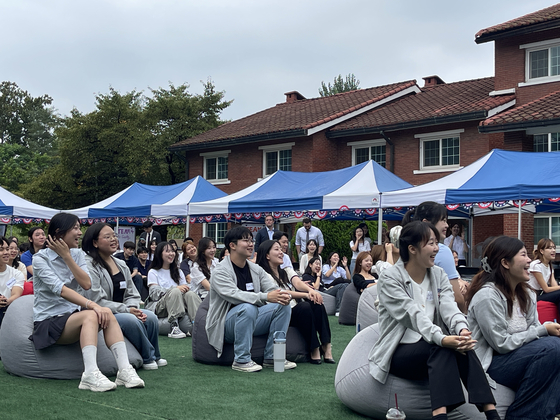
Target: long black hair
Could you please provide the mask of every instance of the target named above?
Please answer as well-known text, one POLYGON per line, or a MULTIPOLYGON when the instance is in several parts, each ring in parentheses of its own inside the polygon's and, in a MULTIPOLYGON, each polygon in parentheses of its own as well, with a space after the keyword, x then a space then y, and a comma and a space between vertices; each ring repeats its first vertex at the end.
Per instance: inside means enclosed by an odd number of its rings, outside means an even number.
POLYGON ((171 279, 179 286, 181 278, 179 268, 176 261, 177 254, 170 243, 165 241, 159 243, 154 254, 153 260, 150 266, 150 270, 158 270, 163 268, 163 261, 162 254, 164 250, 168 247, 174 252, 175 256, 174 260, 169 267, 171 279))
POLYGON ((492 282, 496 287, 506 297, 508 309, 508 315, 512 316, 513 302, 517 297, 521 311, 526 313, 528 309, 530 288, 527 282, 518 283, 513 291, 508 282, 509 271, 502 265, 502 260, 511 261, 524 246, 523 242, 516 238, 505 236, 499 236, 489 243, 483 253, 483 259, 486 263, 485 267, 489 272, 482 270, 474 276, 465 298, 467 305, 471 302, 475 294, 487 283, 492 282))
MULTIPOLYGON (((309 260, 306 268, 305 269, 304 274, 308 274, 312 276, 317 277, 312 271, 311 267, 314 263, 316 261, 321 261, 319 257, 314 257, 309 260)), ((318 278, 322 276, 322 272, 321 270, 318 274, 318 278)))
POLYGON ((105 269, 109 273, 111 273, 111 270, 101 256, 100 256, 98 248, 94 246, 94 241, 99 241, 99 235, 102 229, 105 227, 113 228, 107 223, 98 222, 92 225, 87 229, 84 235, 82 242, 82 250, 89 256, 93 259, 94 263, 99 265, 105 269))
POLYGON ((32 255, 35 253, 35 249, 32 238, 33 237, 33 233, 38 230, 42 230, 43 232, 43 228, 38 226, 29 229, 28 233, 29 247, 28 249, 32 255))
POLYGON ((267 273, 271 275, 278 285, 285 288, 290 288, 288 277, 284 269, 278 268, 278 276, 274 273, 270 266, 269 261, 266 257, 269 253, 274 244, 278 244, 280 246, 279 242, 276 240, 268 240, 262 243, 261 243, 257 251, 257 258, 256 263, 264 269, 267 273))
MULTIPOLYGON (((19 266, 20 261, 19 254, 19 245, 18 247, 18 252, 13 260, 12 265, 12 267, 17 269, 19 266)), ((8 247, 12 244, 10 243, 15 243, 17 246, 18 244, 15 237, 11 237, 7 239, 8 247)))
POLYGON ((216 245, 215 241, 209 237, 204 237, 198 242, 197 253, 197 258, 195 262, 198 264, 199 269, 205 277, 205 278, 209 280, 211 275, 210 270, 208 267, 205 255, 205 252, 213 243, 215 247, 216 245))

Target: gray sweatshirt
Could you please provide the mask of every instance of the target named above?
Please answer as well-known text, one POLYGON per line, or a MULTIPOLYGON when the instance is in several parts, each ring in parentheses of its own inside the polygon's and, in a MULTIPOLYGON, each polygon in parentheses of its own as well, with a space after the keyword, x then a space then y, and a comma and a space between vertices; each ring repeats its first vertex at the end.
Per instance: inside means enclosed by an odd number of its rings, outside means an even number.
MULTIPOLYGON (((530 291, 529 309, 525 315, 528 327, 526 331, 512 334, 507 332, 508 324, 507 299, 496 287, 493 283, 487 283, 475 294, 469 305, 468 321, 472 329, 472 336, 477 342, 475 350, 486 372, 491 363, 494 351, 503 354, 508 353, 540 337, 547 336, 547 330, 538 320, 536 305, 536 295, 530 291)), ((491 387, 495 388, 496 384, 487 374, 488 380, 491 387)))
POLYGON ((379 322, 380 337, 370 352, 369 356, 370 366, 370 373, 378 382, 385 383, 389 372, 392 356, 404 335, 406 330, 410 329, 420 334, 426 342, 440 345, 445 335, 451 334, 458 335, 461 330, 468 327, 465 315, 461 313, 456 304, 452 287, 444 270, 439 267, 435 266, 427 270, 436 310, 433 323, 419 305, 414 300, 412 281, 400 258, 394 266, 383 271, 379 279, 377 288, 379 297, 379 322))

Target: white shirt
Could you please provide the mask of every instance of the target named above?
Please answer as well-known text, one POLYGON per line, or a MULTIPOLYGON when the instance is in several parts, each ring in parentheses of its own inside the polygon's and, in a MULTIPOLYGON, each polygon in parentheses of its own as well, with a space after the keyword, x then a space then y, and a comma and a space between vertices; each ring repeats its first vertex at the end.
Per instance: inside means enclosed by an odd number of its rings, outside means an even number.
MULTIPOLYGON (((429 319, 433 322, 434 319, 435 305, 428 275, 426 275, 421 284, 419 284, 412 280, 411 281, 413 292, 414 300, 429 319)), ((418 342, 423 337, 417 332, 407 328, 403 337, 400 342, 403 344, 410 344, 418 342)))
MULTIPOLYGON (((160 286, 165 289, 169 289, 178 286, 176 282, 172 279, 170 274, 170 270, 161 268, 157 270, 150 269, 148 273, 148 287, 152 284, 156 284, 160 286)), ((183 272, 179 269, 180 278, 179 285, 183 285, 187 284, 186 279, 183 272)))
POLYGON ((14 286, 20 287, 23 291, 25 280, 24 275, 18 270, 10 266, 6 266, 6 269, 2 272, 0 272, 0 294, 7 298, 11 298, 11 291, 14 286))
POLYGON ((468 250, 468 243, 465 248, 466 243, 462 240, 460 236, 455 237, 455 240, 453 241, 453 245, 451 248, 450 245, 453 236, 451 235, 444 239, 444 244, 448 246, 452 251, 456 251, 458 255, 458 259, 462 259, 464 260, 466 259, 466 255, 465 255, 468 250))
MULTIPOLYGON (((306 246, 307 230, 303 226, 297 230, 295 241, 295 245, 300 247, 300 252, 306 252, 306 246)), ((319 246, 324 246, 324 239, 321 230, 314 226, 311 226, 309 230, 309 239, 315 239, 319 246)))
POLYGON ((529 285, 536 290, 542 290, 542 288, 533 274, 534 271, 541 274, 545 282, 550 286, 549 280, 552 274, 554 277, 554 272, 551 273, 550 265, 545 265, 538 259, 531 262, 529 272, 529 285))
MULTIPOLYGON (((201 271, 197 262, 194 262, 191 269, 191 283, 190 290, 198 294, 202 298, 206 297, 208 292, 201 284, 204 279, 208 280, 201 271)), ((218 258, 213 258, 210 268, 210 274, 213 270, 219 262, 218 258)))
MULTIPOLYGON (((358 254, 361 252, 367 252, 371 251, 371 246, 369 242, 365 240, 363 241, 365 242, 359 242, 358 246, 357 251, 353 251, 352 259, 357 259, 358 254)), ((350 241, 350 247, 352 248, 354 245, 354 241, 350 241)), ((364 238, 367 239, 369 238, 364 238)))

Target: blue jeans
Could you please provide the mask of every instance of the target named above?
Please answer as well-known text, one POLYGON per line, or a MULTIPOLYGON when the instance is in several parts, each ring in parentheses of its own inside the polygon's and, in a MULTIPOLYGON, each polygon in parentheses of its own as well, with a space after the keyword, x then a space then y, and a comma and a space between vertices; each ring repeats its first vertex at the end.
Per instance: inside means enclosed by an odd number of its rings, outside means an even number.
POLYGON ((536 420, 553 419, 560 411, 560 338, 547 336, 530 342, 513 351, 506 354, 494 354, 491 364, 487 372, 495 381, 516 391, 515 399, 508 409, 506 415, 506 420, 521 420, 532 419, 536 420))
POLYGON ((116 313, 115 316, 122 330, 123 334, 140 353, 144 363, 148 363, 161 359, 159 348, 158 336, 159 330, 158 320, 155 314, 148 310, 141 310, 148 316, 145 322, 140 321, 135 315, 128 313, 116 313))
POLYGON ((251 359, 251 351, 253 336, 268 335, 264 353, 264 359, 273 359, 273 332, 280 331, 287 333, 291 315, 291 309, 289 305, 282 305, 275 303, 270 303, 259 307, 255 305, 247 303, 242 303, 230 309, 226 317, 224 342, 234 344, 234 360, 239 363, 248 363, 251 359))
POLYGON ((324 293, 326 293, 336 298, 336 312, 340 311, 340 307, 344 293, 345 290, 349 283, 340 283, 325 290, 324 289, 324 293))

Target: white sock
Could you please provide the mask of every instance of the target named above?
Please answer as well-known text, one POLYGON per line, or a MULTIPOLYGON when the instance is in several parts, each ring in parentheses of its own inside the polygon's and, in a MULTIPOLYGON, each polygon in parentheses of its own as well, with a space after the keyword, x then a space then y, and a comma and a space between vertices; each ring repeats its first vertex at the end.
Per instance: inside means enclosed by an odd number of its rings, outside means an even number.
POLYGON ((113 344, 110 348, 114 356, 117 363, 118 369, 119 371, 130 366, 127 353, 126 346, 124 341, 120 341, 113 344))
POLYGON ((88 345, 82 348, 82 352, 84 365, 84 373, 88 374, 93 372, 98 369, 96 357, 97 357, 97 347, 93 345, 88 345))

